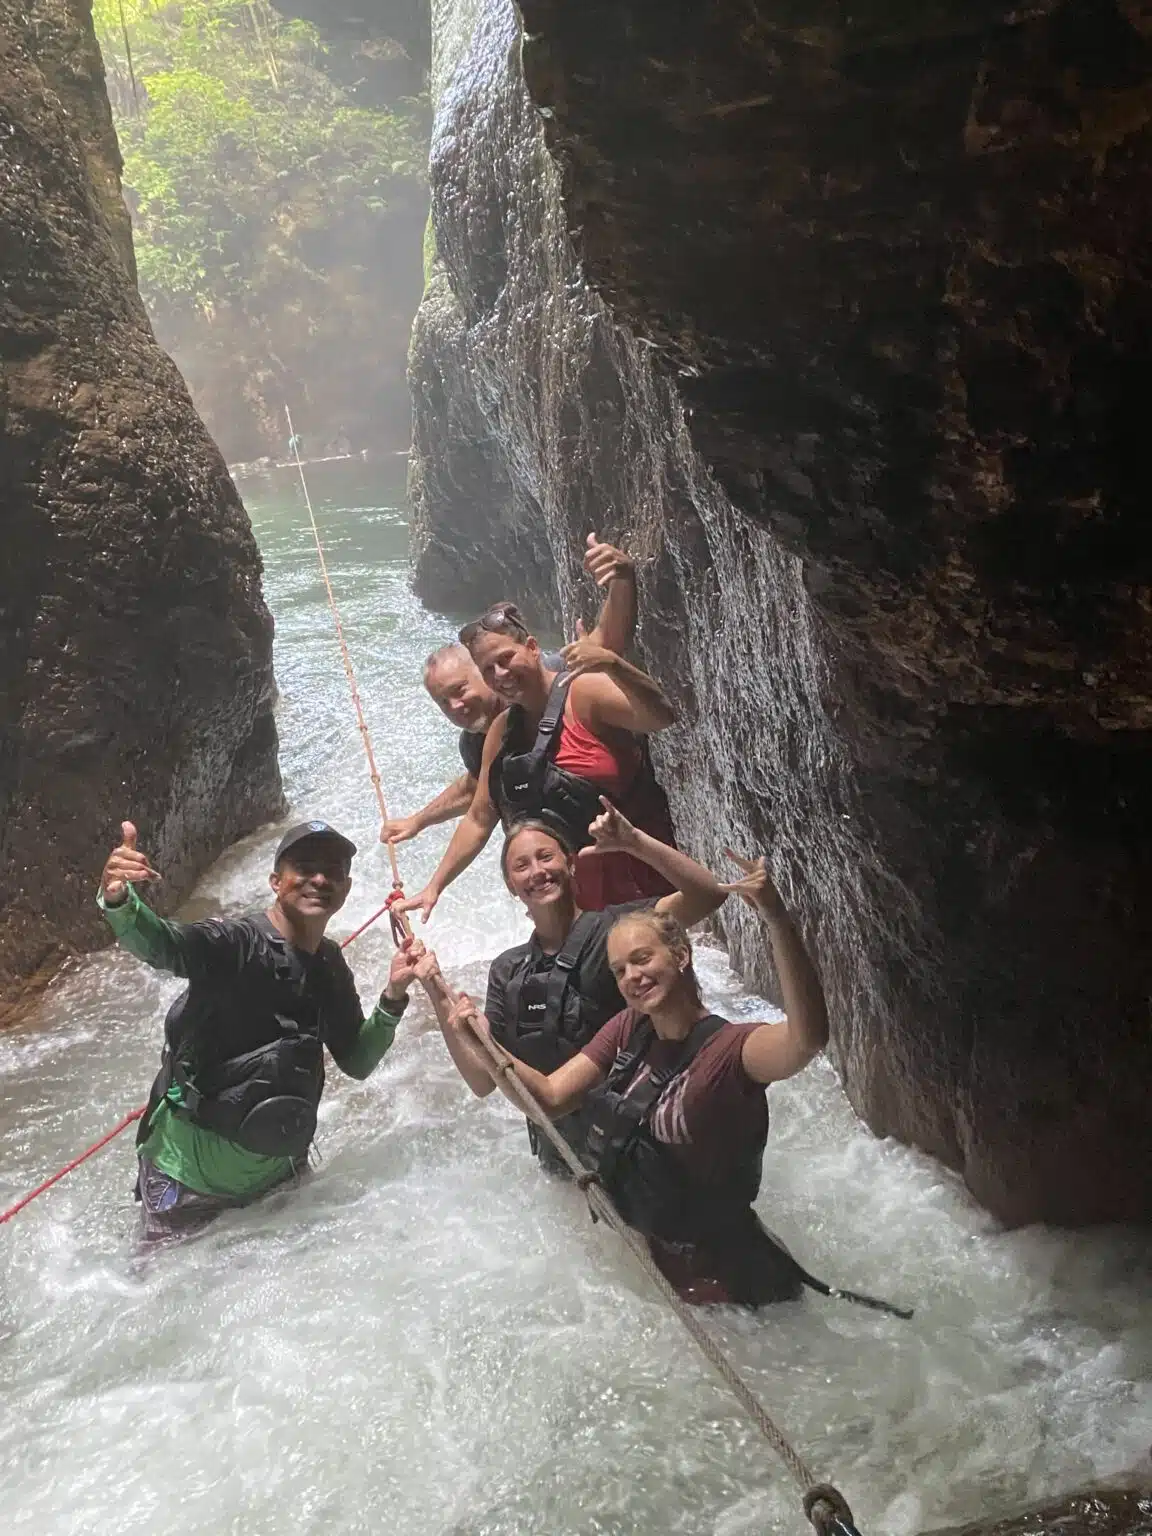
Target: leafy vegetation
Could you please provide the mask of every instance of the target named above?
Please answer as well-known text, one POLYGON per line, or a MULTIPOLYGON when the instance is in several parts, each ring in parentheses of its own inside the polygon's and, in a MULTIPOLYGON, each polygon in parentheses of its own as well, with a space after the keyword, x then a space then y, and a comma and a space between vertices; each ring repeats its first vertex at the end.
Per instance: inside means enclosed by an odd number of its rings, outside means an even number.
POLYGON ((423 178, 426 137, 420 101, 404 100, 387 110, 359 105, 321 68, 325 49, 314 27, 304 21, 283 19, 265 0, 95 0, 94 13, 124 158, 124 182, 133 211, 140 284, 146 299, 197 307, 208 314, 223 301, 266 288, 274 267, 311 269, 332 224, 384 219, 398 191, 423 178))

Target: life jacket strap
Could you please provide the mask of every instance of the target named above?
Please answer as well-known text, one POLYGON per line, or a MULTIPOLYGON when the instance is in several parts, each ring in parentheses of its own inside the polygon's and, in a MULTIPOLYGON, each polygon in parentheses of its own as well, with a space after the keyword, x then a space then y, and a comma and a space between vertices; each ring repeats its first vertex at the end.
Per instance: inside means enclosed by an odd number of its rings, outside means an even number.
MULTIPOLYGON (((555 957, 545 988, 545 1007, 544 1022, 559 1036, 562 1032, 568 988, 572 985, 583 955, 595 932, 599 913, 582 913, 573 926, 555 957)), ((508 1021, 513 1038, 520 1033, 522 1022, 520 1008, 523 990, 533 959, 533 950, 539 948, 534 939, 526 957, 509 978, 504 995, 504 1017, 508 1021)))
MULTIPOLYGON (((275 983, 292 987, 301 1005, 310 1005, 311 1018, 307 1026, 279 1011, 273 1014, 282 1039, 298 1039, 305 1035, 320 1039, 324 993, 323 982, 328 974, 324 945, 331 941, 324 940, 311 965, 306 965, 263 912, 246 919, 268 946, 275 983)), ((160 1072, 153 1085, 146 1111, 139 1121, 136 1138, 138 1148, 148 1139, 157 1109, 166 1101, 179 1117, 194 1121, 206 1097, 195 1081, 190 1063, 195 1061, 195 1051, 185 1055, 193 1041, 187 1036, 168 1036, 162 1057, 160 1072)), ((213 1069, 224 1064, 225 1059, 210 1064, 213 1069)))
POLYGON ((610 1106, 607 1126, 602 1128, 603 1144, 596 1148, 599 1174, 606 1185, 610 1185, 618 1162, 627 1152, 632 1143, 645 1129, 652 1111, 668 1085, 687 1068, 707 1043, 724 1027, 727 1021, 715 1015, 707 1015, 694 1025, 675 1058, 662 1069, 653 1072, 631 1092, 627 1090, 657 1037, 650 1020, 644 1017, 636 1028, 628 1049, 618 1054, 604 1086, 605 1103, 610 1106))
MULTIPOLYGON (((554 680, 538 725, 534 742, 526 753, 509 753, 505 747, 501 755, 500 772, 508 794, 515 800, 531 794, 534 799, 539 793, 541 780, 548 763, 558 749, 561 724, 569 690, 574 679, 572 674, 561 672, 554 680)), ((513 734, 510 718, 504 740, 509 741, 513 734)))

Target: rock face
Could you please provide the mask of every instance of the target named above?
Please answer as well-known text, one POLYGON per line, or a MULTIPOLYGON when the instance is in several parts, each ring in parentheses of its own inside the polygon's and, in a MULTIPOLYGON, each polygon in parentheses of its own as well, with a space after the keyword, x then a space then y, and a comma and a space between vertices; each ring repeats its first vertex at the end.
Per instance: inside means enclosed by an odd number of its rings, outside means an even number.
MULTIPOLYGON (((1152 1141, 1144 1101, 1152 1060, 1152 896, 1148 784, 1152 762, 1152 540, 1143 504, 1142 409, 1152 371, 1152 292, 1142 216, 1152 178, 1152 27, 1137 7, 1104 0, 1048 0, 1020 9, 947 0, 922 8, 733 0, 522 0, 523 41, 509 0, 439 0, 435 7, 433 210, 438 262, 413 343, 418 588, 431 602, 458 607, 526 591, 569 624, 593 599, 579 583, 576 548, 589 527, 625 537, 643 560, 641 653, 682 710, 657 751, 683 843, 719 868, 725 843, 765 850, 819 957, 833 1009, 833 1053, 852 1103, 871 1126, 938 1155, 1006 1222, 1145 1220, 1152 1214, 1152 1141)), ((763 940, 742 908, 722 915, 736 961, 755 982, 771 987, 763 940)))
POLYGON ((0 468, 5 551, 0 578, 0 838, 5 876, 0 908, 0 977, 11 1002, 15 980, 44 973, 67 953, 101 944, 107 932, 93 904, 97 873, 123 817, 130 814, 165 878, 162 900, 171 904, 226 845, 277 811, 281 803, 272 707, 271 620, 261 596, 260 562, 243 507, 173 365, 156 345, 135 288, 129 221, 119 193, 119 157, 88 7, 79 0, 0 0, 0 355, 3 361, 0 468))
POLYGON ((1146 1487, 1125 1489, 1100 1488, 1067 1496, 1037 1509, 1015 1514, 991 1523, 984 1521, 948 1532, 935 1532, 932 1536, 1152 1536, 1152 1493, 1146 1487))

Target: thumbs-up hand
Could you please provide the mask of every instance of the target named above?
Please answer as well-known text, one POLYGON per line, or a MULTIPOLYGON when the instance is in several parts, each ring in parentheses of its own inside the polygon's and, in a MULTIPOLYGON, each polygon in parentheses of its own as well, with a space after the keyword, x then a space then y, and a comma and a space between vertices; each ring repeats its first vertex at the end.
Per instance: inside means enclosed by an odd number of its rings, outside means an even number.
POLYGON ((124 900, 128 882, 137 884, 162 878, 151 865, 146 855, 137 849, 137 829, 130 821, 124 821, 121 828, 122 841, 113 851, 104 866, 101 885, 106 904, 116 906, 124 900))
POLYGON ((593 577, 599 587, 606 587, 614 580, 634 575, 634 565, 632 559, 621 549, 600 540, 597 533, 588 533, 583 563, 585 571, 593 577))

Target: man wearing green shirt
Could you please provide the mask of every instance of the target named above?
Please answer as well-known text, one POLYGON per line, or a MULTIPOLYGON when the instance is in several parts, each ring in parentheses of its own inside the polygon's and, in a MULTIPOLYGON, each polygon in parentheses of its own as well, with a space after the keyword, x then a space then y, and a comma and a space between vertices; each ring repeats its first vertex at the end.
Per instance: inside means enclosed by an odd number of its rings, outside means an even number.
POLYGON ((122 841, 105 864, 98 901, 121 946, 150 965, 187 979, 189 985, 168 1011, 162 1062, 138 1136, 138 1185, 144 1241, 160 1240, 195 1232, 225 1209, 248 1203, 305 1169, 324 1081, 324 1046, 344 1073, 366 1079, 389 1049, 408 999, 419 951, 397 953, 378 1005, 365 1020, 348 964, 324 930, 348 897, 354 844, 322 820, 292 827, 277 849, 270 883, 275 900, 264 914, 186 924, 163 920, 141 900, 136 887, 160 876, 137 846, 137 831, 129 821, 122 824, 122 841))

